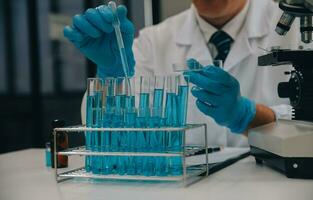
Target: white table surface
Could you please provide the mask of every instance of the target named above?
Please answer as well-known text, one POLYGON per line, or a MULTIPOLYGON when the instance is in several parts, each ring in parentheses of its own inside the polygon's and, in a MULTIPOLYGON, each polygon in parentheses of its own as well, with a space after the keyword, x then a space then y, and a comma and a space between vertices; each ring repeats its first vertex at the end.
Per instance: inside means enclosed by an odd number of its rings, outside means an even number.
POLYGON ((241 200, 266 200, 271 199, 276 200, 280 199, 287 200, 313 200, 313 180, 288 179, 283 175, 264 166, 257 166, 253 157, 249 157, 190 186, 186 188, 177 186, 172 184, 158 184, 134 182, 130 183, 124 182, 108 182, 96 183, 72 181, 68 181, 57 184, 54 180, 54 175, 52 170, 45 167, 44 162, 44 149, 29 149, 0 155, 0 200, 20 200, 28 199, 32 200, 59 199, 72 199, 77 200, 84 199, 95 200, 99 199, 104 200, 112 199, 117 200, 154 200, 158 199, 185 200, 195 200, 199 199, 218 200, 222 199, 241 200))

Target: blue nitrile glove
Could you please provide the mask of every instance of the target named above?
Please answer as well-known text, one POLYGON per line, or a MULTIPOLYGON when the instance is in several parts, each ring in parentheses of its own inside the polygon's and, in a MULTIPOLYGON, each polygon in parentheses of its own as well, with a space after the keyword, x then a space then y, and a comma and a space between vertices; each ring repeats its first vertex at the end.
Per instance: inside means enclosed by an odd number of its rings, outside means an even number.
POLYGON ((240 91, 240 85, 238 81, 232 76, 230 74, 219 68, 214 66, 208 66, 204 67, 202 71, 194 72, 186 72, 185 74, 190 76, 190 82, 196 85, 192 88, 191 92, 197 99, 196 104, 200 111, 207 115, 211 117, 220 125, 228 127, 232 132, 237 133, 241 133, 245 131, 248 127, 250 123, 254 118, 256 113, 256 104, 252 101, 247 98, 241 96, 240 91))
MULTIPOLYGON (((74 16, 72 26, 66 26, 64 29, 64 36, 68 38, 84 55, 98 65, 97 73, 99 77, 117 77, 124 76, 121 59, 113 26, 112 27, 113 13, 109 7, 103 5, 96 8, 89 9, 83 14, 74 16)), ((134 72, 135 61, 133 56, 132 47, 134 35, 134 26, 127 18, 127 10, 125 6, 118 6, 117 12, 120 22, 120 26, 122 34, 129 67, 129 76, 133 76, 134 72)))

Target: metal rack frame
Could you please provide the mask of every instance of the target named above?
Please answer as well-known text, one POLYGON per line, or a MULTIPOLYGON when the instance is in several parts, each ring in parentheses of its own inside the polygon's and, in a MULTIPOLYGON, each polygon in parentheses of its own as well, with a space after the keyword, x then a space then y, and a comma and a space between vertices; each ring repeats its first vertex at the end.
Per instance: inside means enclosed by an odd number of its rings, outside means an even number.
POLYGON ((183 171, 182 175, 178 176, 150 176, 128 175, 118 175, 112 174, 108 175, 94 174, 85 171, 83 167, 72 170, 70 170, 60 173, 57 167, 55 167, 55 177, 57 182, 61 182, 73 178, 88 178, 99 179, 122 180, 154 181, 183 181, 185 186, 189 185, 187 179, 197 178, 191 182, 192 183, 205 177, 208 176, 209 170, 207 135, 207 124, 189 124, 183 127, 173 127, 151 128, 91 128, 80 125, 76 126, 57 128, 53 129, 54 145, 54 166, 57 166, 57 156, 62 155, 71 156, 75 155, 82 156, 138 156, 161 157, 169 157, 180 156, 182 157, 183 171), (171 132, 182 131, 183 150, 180 152, 173 152, 169 151, 165 152, 97 152, 86 150, 84 146, 71 148, 61 151, 57 151, 57 134, 60 132, 67 133, 81 133, 90 132, 89 134, 94 134, 92 132, 105 132, 103 131, 116 132, 129 132, 129 134, 133 134, 133 132, 171 132), (186 146, 186 132, 189 130, 199 128, 203 128, 204 132, 204 145, 196 145, 186 146), (186 162, 186 158, 194 156, 198 151, 202 151, 205 150, 205 164, 201 165, 187 166, 186 162))

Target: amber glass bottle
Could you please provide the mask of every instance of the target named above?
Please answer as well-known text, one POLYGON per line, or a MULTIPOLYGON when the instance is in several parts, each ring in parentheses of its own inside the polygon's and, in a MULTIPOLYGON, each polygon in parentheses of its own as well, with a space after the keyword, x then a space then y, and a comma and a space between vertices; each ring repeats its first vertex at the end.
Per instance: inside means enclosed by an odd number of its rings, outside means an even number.
MULTIPOLYGON (((53 120, 51 124, 52 126, 52 130, 50 135, 51 151, 51 160, 52 168, 54 168, 54 144, 53 129, 56 128, 60 128, 65 126, 65 122, 62 120, 61 120, 55 119, 57 120, 53 120)), ((66 133, 62 132, 58 132, 56 139, 57 143, 56 145, 57 151, 61 151, 67 149, 68 147, 68 137, 66 133)), ((57 158, 57 168, 63 168, 68 167, 68 156, 60 155, 58 155, 57 158)))

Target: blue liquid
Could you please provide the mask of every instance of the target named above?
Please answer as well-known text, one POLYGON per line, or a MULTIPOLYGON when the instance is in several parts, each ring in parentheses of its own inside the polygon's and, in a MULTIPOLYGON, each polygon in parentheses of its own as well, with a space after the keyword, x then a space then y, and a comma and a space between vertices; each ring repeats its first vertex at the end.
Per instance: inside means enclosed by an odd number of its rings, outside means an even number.
MULTIPOLYGON (((189 86, 179 86, 178 91, 177 99, 178 105, 177 116, 178 114, 178 126, 185 126, 186 124, 187 111, 189 86)), ((180 157, 172 157, 174 158, 170 158, 170 172, 174 175, 181 175, 182 173, 182 158, 180 157)), ((175 151, 182 151, 182 137, 184 133, 184 131, 180 131, 178 132, 174 132, 172 135, 173 139, 171 140, 173 149, 175 151)))
MULTIPOLYGON (((124 126, 129 128, 135 126, 135 120, 136 114, 134 109, 135 105, 135 97, 133 96, 126 96, 125 99, 125 115, 124 122, 125 122, 124 126)), ((130 143, 130 134, 128 133, 122 133, 121 136, 121 150, 124 151, 130 151, 129 147, 130 143)))
MULTIPOLYGON (((87 96, 86 117, 86 126, 89 127, 101 127, 101 118, 102 110, 101 112, 102 100, 101 92, 95 92, 95 96, 87 96)), ((88 132, 90 131, 86 132, 86 149, 89 150, 100 150, 100 133, 94 132, 88 132)), ((90 172, 91 170, 95 173, 99 173, 101 168, 100 166, 101 162, 99 162, 99 158, 98 157, 94 157, 86 156, 85 163, 85 167, 87 172, 90 172)))
MULTIPOLYGON (((151 118, 150 127, 161 127, 161 120, 163 113, 163 98, 164 90, 162 89, 155 89, 154 92, 153 107, 153 111, 156 113, 152 113, 151 118)), ((152 149, 155 150, 161 151, 165 149, 164 145, 163 147, 164 133, 156 133, 156 141, 152 140, 151 145, 152 145, 152 149), (154 148, 156 144, 156 149, 154 148)))
POLYGON ((176 126, 178 125, 178 121, 177 110, 178 109, 177 104, 177 97, 175 93, 167 93, 166 96, 165 113, 165 119, 166 117, 165 125, 168 126, 176 126))
MULTIPOLYGON (((118 127, 116 128, 124 127, 124 114, 126 103, 126 98, 127 99, 127 103, 129 103, 129 99, 127 98, 126 97, 126 95, 116 95, 115 98, 115 108, 116 110, 113 119, 113 127, 118 127)), ((123 132, 115 132, 113 133, 112 134, 112 151, 126 151, 127 149, 127 133, 123 132)), ((115 158, 117 163, 116 166, 116 173, 123 175, 126 173, 127 163, 128 158, 124 156, 119 156, 115 158)))
MULTIPOLYGON (((102 93, 100 92, 95 92, 94 96, 88 96, 87 99, 87 113, 86 126, 96 128, 101 127, 102 123, 102 93)), ((101 138, 101 133, 99 132, 87 132, 86 135, 86 149, 89 150, 96 151, 100 151, 101 148, 100 143, 101 138)), ((86 165, 86 170, 87 172, 91 171, 96 174, 99 174, 101 170, 101 165, 102 165, 100 156, 93 156, 91 157, 87 156, 85 161, 86 165)))
MULTIPOLYGON (((112 122, 112 127, 117 128, 123 127, 124 121, 123 110, 125 107, 125 95, 119 95, 115 96, 115 111, 113 115, 112 122)), ((119 132, 112 132, 111 139, 111 147, 112 151, 120 151, 121 133, 119 132)))
MULTIPOLYGON (((162 119, 163 111, 163 102, 164 90, 162 89, 155 89, 154 92, 153 107, 153 111, 156 113, 152 113, 152 115, 150 118, 150 127, 162 127, 163 125, 162 119)), ((165 150, 165 132, 161 132, 157 133, 151 133, 151 137, 150 142, 151 147, 154 151, 158 151, 161 152, 165 150)), ((164 157, 155 157, 155 174, 158 176, 165 176, 167 175, 166 170, 166 158, 164 157)))
POLYGON ((46 163, 46 167, 51 167, 52 166, 51 163, 51 149, 49 148, 48 150, 46 147, 45 152, 45 157, 46 163))
MULTIPOLYGON (((102 127, 106 128, 111 127, 111 125, 113 118, 114 111, 107 103, 105 110, 103 111, 102 118, 102 127)), ((101 135, 101 143, 100 141, 101 146, 101 150, 102 152, 106 152, 110 151, 111 141, 111 132, 107 131, 103 131, 101 135)), ((111 174, 112 172, 112 166, 110 156, 103 156, 102 159, 101 174, 111 174)), ((105 97, 107 98, 106 100, 111 97, 105 97)))
POLYGON ((154 92, 153 107, 158 108, 162 108, 163 106, 163 96, 164 90, 162 89, 155 89, 154 92))
MULTIPOLYGON (((178 119, 178 108, 179 110, 178 103, 178 96, 174 93, 167 93, 166 99, 165 114, 165 122, 166 126, 170 126, 174 127, 179 126, 178 119)), ((165 138, 166 136, 167 147, 169 151, 179 151, 181 147, 181 139, 180 135, 182 135, 178 132, 167 132, 165 138)), ((167 159, 167 164, 168 170, 171 175, 181 175, 182 173, 182 166, 181 157, 175 157, 167 159)))
MULTIPOLYGON (((134 107, 135 109, 135 97, 133 96, 126 96, 125 99, 124 120, 124 127, 131 128, 131 127, 135 127, 135 123, 136 113, 134 107)), ((121 132, 121 151, 126 151, 124 152, 132 151, 135 149, 136 141, 136 136, 131 132, 121 132)), ((133 159, 129 156, 121 156, 119 159, 119 173, 120 175, 127 174, 135 174, 135 170, 134 166, 135 164, 133 159)))
MULTIPOLYGON (((149 107, 150 97, 149 93, 140 93, 139 100, 139 110, 138 115, 136 121, 136 127, 139 128, 144 128, 148 127, 149 123, 149 114, 150 116, 149 107)), ((144 152, 148 151, 148 142, 149 144, 148 138, 149 140, 148 135, 150 133, 141 132, 137 132, 136 135, 137 141, 137 145, 136 145, 138 153, 139 152, 144 152)), ((146 157, 136 157, 135 160, 136 169, 136 173, 139 175, 150 175, 149 170, 147 165, 147 161, 148 161, 146 157)))
MULTIPOLYGON (((178 126, 178 116, 177 111, 178 107, 177 106, 177 97, 175 93, 167 93, 166 95, 165 114, 165 125, 169 127, 173 127, 178 126)), ((174 146, 176 137, 172 134, 174 134, 174 132, 167 132, 165 136, 167 144, 166 145, 166 149, 171 151, 174 150, 174 146)))
MULTIPOLYGON (((125 127, 135 127, 136 118, 136 114, 135 110, 132 109, 133 107, 129 109, 126 109, 125 112, 125 127)), ((126 173, 129 175, 135 175, 136 173, 136 166, 135 157, 129 156, 130 157, 125 157, 126 159, 124 165, 127 165, 126 169, 126 173)), ((136 147, 136 136, 135 132, 128 132, 130 133, 126 133, 127 138, 126 139, 127 143, 126 145, 127 149, 125 150, 132 152, 134 152, 136 147)))
POLYGON ((187 112, 188 98, 189 87, 187 86, 179 86, 178 91, 178 101, 179 105, 178 114, 178 122, 180 126, 182 126, 186 125, 187 112))

